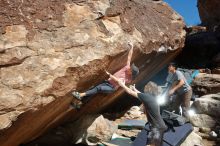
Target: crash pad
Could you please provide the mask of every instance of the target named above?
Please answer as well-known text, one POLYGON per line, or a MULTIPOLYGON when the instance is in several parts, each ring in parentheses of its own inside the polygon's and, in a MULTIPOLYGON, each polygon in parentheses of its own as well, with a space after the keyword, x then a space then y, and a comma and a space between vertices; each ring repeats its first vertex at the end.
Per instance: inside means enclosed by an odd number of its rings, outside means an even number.
POLYGON ((193 130, 193 126, 189 123, 187 123, 183 125, 178 127, 174 127, 174 130, 176 131, 169 130, 169 131, 164 133, 163 141, 170 145, 171 146, 179 146, 186 138, 193 130))
POLYGON ((145 127, 146 121, 142 120, 125 120, 117 126, 119 127, 117 128, 122 129, 128 130, 133 129, 143 129, 145 127))

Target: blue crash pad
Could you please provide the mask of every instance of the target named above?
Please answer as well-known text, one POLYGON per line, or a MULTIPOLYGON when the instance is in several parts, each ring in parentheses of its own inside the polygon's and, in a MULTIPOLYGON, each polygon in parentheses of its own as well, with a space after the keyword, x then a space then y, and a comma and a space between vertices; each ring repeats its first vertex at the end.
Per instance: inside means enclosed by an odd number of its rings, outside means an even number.
MULTIPOLYGON (((179 146, 186 138, 192 131, 193 129, 192 125, 189 123, 187 123, 183 125, 178 127, 174 127, 175 131, 174 133, 172 130, 170 130, 164 133, 163 142, 162 146, 179 146)), ((147 142, 147 136, 149 128, 149 124, 147 124, 145 128, 140 132, 135 140, 134 139, 133 146, 146 146, 147 142)))

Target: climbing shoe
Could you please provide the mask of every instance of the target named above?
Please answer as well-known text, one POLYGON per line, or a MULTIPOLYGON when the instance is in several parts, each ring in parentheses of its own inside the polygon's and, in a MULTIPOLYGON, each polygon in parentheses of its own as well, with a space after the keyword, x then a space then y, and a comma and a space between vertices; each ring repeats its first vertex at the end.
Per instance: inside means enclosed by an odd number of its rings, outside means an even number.
POLYGON ((72 92, 72 95, 77 99, 81 101, 82 100, 82 96, 81 98, 79 92, 74 92, 76 91, 72 92))
POLYGON ((74 109, 79 110, 80 109, 82 104, 78 104, 73 102, 71 102, 70 106, 74 109))

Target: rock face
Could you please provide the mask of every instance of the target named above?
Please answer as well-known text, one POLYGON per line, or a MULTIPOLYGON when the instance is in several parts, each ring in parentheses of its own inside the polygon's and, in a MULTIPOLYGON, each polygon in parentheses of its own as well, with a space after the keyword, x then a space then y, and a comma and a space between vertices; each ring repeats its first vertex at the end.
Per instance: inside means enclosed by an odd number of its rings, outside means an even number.
POLYGON ((218 58, 218 54, 220 53, 219 47, 220 49, 220 33, 214 32, 198 32, 200 33, 191 34, 187 35, 186 39, 185 46, 182 52, 177 58, 178 64, 180 64, 186 68, 215 68, 219 67, 220 63, 217 58, 218 58), (186 58, 187 56, 187 60, 186 58))
POLYGON ((202 139, 201 137, 194 132, 191 132, 191 133, 186 139, 180 146, 203 146, 202 139))
POLYGON ((220 23, 220 15, 219 11, 220 7, 220 1, 218 0, 198 0, 198 8, 200 17, 203 25, 207 26, 211 29, 217 29, 215 28, 219 27, 220 23))
POLYGON ((111 138, 114 132, 116 132, 117 128, 117 127, 113 122, 106 119, 101 115, 87 115, 79 119, 74 122, 67 123, 54 129, 33 141, 27 144, 24 145, 27 146, 34 146, 39 145, 39 146, 43 145, 48 146, 58 146, 62 145, 67 146, 73 145, 75 143, 79 143, 89 145, 96 145, 98 142, 103 141, 109 141, 111 138))
POLYGON ((194 126, 202 128, 206 127, 204 128, 213 128, 216 124, 216 120, 211 117, 211 116, 203 114, 195 114, 197 115, 192 115, 194 116, 190 117, 190 121, 193 125, 194 126))
MULTIPOLYGON (((212 73, 215 74, 220 74, 220 68, 216 68, 212 70, 212 73)), ((219 64, 219 66, 220 66, 220 65, 219 64)))
POLYGON ((141 117, 145 117, 144 113, 139 109, 141 108, 137 106, 133 106, 132 108, 131 106, 131 109, 127 111, 125 115, 123 116, 127 119, 139 119, 141 117))
POLYGON ((220 7, 220 1, 218 0, 198 0, 198 8, 200 17, 202 22, 201 26, 194 26, 190 28, 188 28, 188 33, 186 39, 185 47, 182 52, 180 56, 179 55, 177 61, 178 59, 179 64, 186 66, 184 67, 193 68, 216 68, 220 66, 220 61, 219 56, 220 52, 219 47, 220 49, 220 15, 219 11, 220 7), (185 59, 187 56, 187 60, 185 59))
POLYGON ((193 90, 196 94, 200 95, 213 94, 220 92, 220 75, 218 74, 204 74, 197 76, 193 82, 192 84, 193 88, 193 90))
POLYGON ((72 98, 69 93, 74 89, 83 91, 107 78, 103 71, 106 69, 113 73, 126 64, 127 51, 128 47, 126 42, 129 40, 134 43, 135 52, 132 59, 141 69, 141 74, 134 82, 138 82, 143 78, 148 79, 179 53, 184 45, 185 31, 183 30, 184 24, 182 18, 163 2, 149 0, 145 1, 137 0, 133 1, 121 0, 112 0, 83 1, 75 0, 71 1, 65 0, 46 2, 42 0, 38 1, 31 0, 15 1, 9 1, 3 0, 0 5, 1 10, 0 41, 0 115, 0 122, 1 130, 0 142, 2 146, 12 146, 27 142, 35 138, 47 130, 67 120, 74 120, 86 114, 98 112, 114 101, 125 92, 119 90, 113 94, 106 96, 100 95, 95 97, 79 111, 77 111, 69 107, 72 98))
MULTIPOLYGON (((96 145, 98 142, 103 141, 109 141, 111 138, 113 134, 117 129, 117 126, 112 123, 114 122, 111 122, 103 117, 104 116, 99 116, 99 117, 95 119, 93 123, 87 128, 86 132, 81 135, 82 138, 77 141, 79 144, 79 142, 82 143, 89 145, 96 145)), ((83 129, 76 130, 78 131, 82 131, 86 128, 81 128, 83 129)), ((82 123, 79 123, 80 127, 81 126, 80 124, 82 123)), ((85 118, 82 120, 86 120, 85 118)), ((90 119, 90 118, 91 117, 87 118, 90 119)), ((84 121, 83 124, 85 123, 84 121)))
MULTIPOLYGON (((220 45, 220 15, 219 11, 220 7, 220 1, 216 0, 198 0, 198 7, 199 13, 202 23, 201 25, 206 27, 207 32, 203 31, 202 33, 201 31, 195 34, 187 36, 186 43, 185 56, 188 52, 189 55, 189 51, 188 49, 192 50, 192 51, 188 57, 189 60, 191 60, 190 64, 197 64, 197 67, 201 68, 202 67, 216 68, 220 66, 220 58, 219 60, 220 53, 219 49, 220 45)), ((197 27, 199 26, 194 26, 197 27)))
MULTIPOLYGON (((135 136, 142 130, 138 129, 140 130, 135 129, 131 130, 124 130, 118 129, 118 124, 122 123, 125 120, 129 119, 134 120, 134 119, 139 120, 145 120, 147 123, 146 115, 142 112, 140 107, 136 106, 132 106, 120 119, 118 119, 111 121, 105 118, 101 115, 85 115, 84 117, 72 122, 65 123, 65 125, 60 125, 59 127, 55 128, 44 134, 35 140, 29 143, 25 144, 25 146, 30 146, 43 145, 47 146, 51 145, 54 146, 58 146, 62 145, 69 146, 73 144, 73 143, 77 143, 89 145, 96 145, 98 141, 99 142, 108 141, 113 137, 117 135, 118 136, 128 137, 135 136)), ((115 114, 116 113, 111 113, 111 115, 115 114)), ((110 113, 106 114, 104 115, 108 115, 110 113)))
POLYGON ((194 106, 196 109, 197 113, 200 113, 209 115, 213 117, 219 118, 220 112, 220 93, 216 94, 212 94, 203 96, 195 100, 192 106, 194 106))

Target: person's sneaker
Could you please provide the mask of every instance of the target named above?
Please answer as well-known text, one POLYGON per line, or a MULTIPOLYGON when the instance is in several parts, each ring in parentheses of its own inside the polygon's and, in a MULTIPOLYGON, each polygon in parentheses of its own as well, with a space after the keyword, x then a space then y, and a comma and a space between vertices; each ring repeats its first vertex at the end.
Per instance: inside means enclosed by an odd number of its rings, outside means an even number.
POLYGON ((71 93, 73 94, 72 95, 77 99, 81 101, 82 99, 82 97, 80 97, 80 93, 75 91, 71 93))

